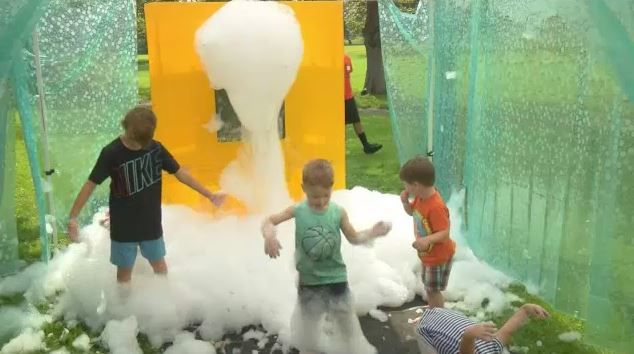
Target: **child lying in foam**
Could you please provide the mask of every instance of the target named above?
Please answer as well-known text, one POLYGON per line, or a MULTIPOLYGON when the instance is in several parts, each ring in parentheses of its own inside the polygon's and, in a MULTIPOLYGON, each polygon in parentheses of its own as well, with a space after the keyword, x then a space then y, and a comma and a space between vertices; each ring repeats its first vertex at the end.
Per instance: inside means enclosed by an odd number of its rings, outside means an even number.
POLYGON ((545 319, 550 317, 549 313, 540 306, 532 304, 525 304, 498 330, 494 323, 476 323, 460 312, 444 308, 425 308, 419 320, 416 329, 419 347, 422 354, 500 354, 505 352, 505 348, 516 331, 525 325, 529 318, 545 319))

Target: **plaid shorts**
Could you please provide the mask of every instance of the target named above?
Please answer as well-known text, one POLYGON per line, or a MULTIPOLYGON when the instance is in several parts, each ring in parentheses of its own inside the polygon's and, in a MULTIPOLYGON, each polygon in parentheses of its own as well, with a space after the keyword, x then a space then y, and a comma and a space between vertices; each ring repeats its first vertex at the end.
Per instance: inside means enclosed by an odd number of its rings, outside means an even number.
POLYGON ((449 277, 451 271, 452 265, 453 260, 451 258, 449 261, 443 264, 432 266, 430 266, 423 264, 422 273, 422 280, 426 290, 436 292, 445 290, 447 286, 449 277))

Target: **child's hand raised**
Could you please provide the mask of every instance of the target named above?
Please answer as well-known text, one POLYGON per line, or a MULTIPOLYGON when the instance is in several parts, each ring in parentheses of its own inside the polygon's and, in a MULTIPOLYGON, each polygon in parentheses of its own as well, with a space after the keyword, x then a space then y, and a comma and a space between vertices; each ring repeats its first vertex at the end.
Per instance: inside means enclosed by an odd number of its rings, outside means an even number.
POLYGON ((492 341, 494 338, 497 331, 497 328, 495 324, 490 322, 482 323, 473 325, 469 327, 465 330, 465 336, 469 336, 473 338, 480 339, 486 341, 492 341))
POLYGON ((409 194, 407 190, 403 190, 400 194, 400 198, 402 203, 408 203, 409 205, 409 194))
POLYGON ((385 235, 390 231, 392 226, 390 222, 380 221, 375 224, 372 228, 372 234, 376 237, 384 236, 385 235))

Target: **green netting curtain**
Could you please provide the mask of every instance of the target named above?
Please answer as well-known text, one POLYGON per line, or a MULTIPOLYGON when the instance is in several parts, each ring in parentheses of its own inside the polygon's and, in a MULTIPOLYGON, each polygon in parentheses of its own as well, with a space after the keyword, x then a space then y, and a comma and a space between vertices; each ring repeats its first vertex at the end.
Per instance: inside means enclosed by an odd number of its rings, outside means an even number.
MULTIPOLYGON (((88 175, 101 147, 118 134, 121 116, 137 102, 136 67, 136 35, 135 2, 131 0, 94 0, 78 1, 56 0, 12 0, 0 7, 0 275, 14 271, 19 263, 15 211, 15 142, 16 133, 15 111, 19 115, 34 185, 39 216, 42 253, 44 260, 49 256, 49 237, 46 223, 55 223, 63 231, 70 204, 88 175), (36 76, 38 69, 41 73, 48 142, 41 148, 45 131, 40 128, 39 94, 36 76), (45 182, 42 162, 45 153, 50 159, 51 167, 56 171, 51 178, 51 183, 45 182), (53 203, 46 204, 45 192, 49 192, 53 203), (37 34, 37 43, 31 40, 35 29, 37 34), (39 53, 33 50, 35 44, 39 44, 39 53), (41 65, 35 66, 37 57, 41 65)), ((85 222, 97 208, 106 204, 106 188, 100 188, 83 215, 85 222)))
MULTIPOLYGON (((38 26, 40 37, 41 65, 47 114, 48 150, 51 166, 57 172, 52 175, 53 205, 58 228, 64 230, 71 205, 80 188, 86 180, 101 148, 119 134, 121 117, 137 102, 136 59, 136 35, 135 2, 131 0, 87 0, 79 1, 53 0, 38 26)), ((82 214, 82 221, 87 222, 98 208, 107 204, 107 183, 96 191, 82 214)))
POLYGON ((34 27, 49 1, 22 1, 18 0, 9 2, 0 6, 0 275, 14 272, 19 266, 17 230, 15 212, 16 167, 15 153, 16 133, 15 111, 19 111, 22 121, 21 125, 27 146, 32 175, 37 196, 36 200, 39 214, 42 257, 46 259, 49 253, 48 239, 44 222, 44 202, 36 141, 35 136, 33 112, 30 99, 24 95, 26 82, 22 79, 26 76, 27 68, 23 51, 30 38, 34 27))
POLYGON ((427 150, 427 139, 431 137, 440 190, 445 197, 462 188, 466 189, 466 219, 469 243, 478 256, 533 288, 559 309, 587 319, 589 333, 595 342, 609 348, 626 352, 634 346, 634 304, 634 286, 630 278, 634 271, 634 217, 634 105, 634 2, 615 0, 471 0, 439 0, 423 3, 416 14, 420 23, 426 23, 427 34, 413 35, 417 29, 395 7, 391 0, 380 0, 381 32, 394 131, 401 161, 427 150), (404 57, 415 64, 401 65, 404 57))

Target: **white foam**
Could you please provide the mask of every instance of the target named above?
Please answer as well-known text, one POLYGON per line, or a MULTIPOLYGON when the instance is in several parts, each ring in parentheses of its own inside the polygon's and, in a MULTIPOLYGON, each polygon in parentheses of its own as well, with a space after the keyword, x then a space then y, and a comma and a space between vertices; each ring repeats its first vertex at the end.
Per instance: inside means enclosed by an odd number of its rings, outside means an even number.
MULTIPOLYGON (((196 213, 184 206, 164 206, 164 225, 169 273, 167 278, 154 276, 147 262, 139 255, 135 267, 130 294, 126 301, 120 301, 115 268, 109 262, 109 236, 98 223, 98 218, 83 230, 86 236, 85 243, 71 245, 56 255, 46 270, 35 266, 20 276, 33 280, 27 293, 51 295, 60 289, 64 291, 51 313, 67 321, 78 319, 98 331, 111 320, 120 320, 132 315, 138 322, 138 330, 148 335, 152 344, 156 346, 171 341, 189 324, 202 323, 199 330, 203 340, 219 340, 226 331, 239 331, 243 326, 261 323, 269 334, 279 333, 281 343, 287 342, 291 315, 296 299, 296 278, 293 261, 294 245, 294 224, 290 222, 280 225, 278 234, 283 247, 280 258, 272 260, 265 256, 259 226, 264 215, 232 216, 219 219, 196 213), (106 301, 105 310, 100 313, 96 310, 102 305, 102 293, 106 301)), ((366 314, 380 306, 400 306, 422 292, 420 277, 420 263, 412 246, 412 219, 402 211, 398 196, 369 191, 363 188, 334 192, 333 200, 347 209, 352 223, 358 229, 369 227, 376 221, 382 219, 393 222, 392 232, 376 241, 373 247, 352 246, 343 241, 343 255, 348 267, 350 285, 355 301, 355 309, 358 314, 366 314)), ((458 251, 446 294, 451 306, 473 311, 480 310, 483 298, 489 299, 489 312, 507 306, 512 299, 501 290, 511 279, 480 262, 465 246, 458 209, 463 195, 457 194, 449 203, 452 221, 452 237, 458 241, 458 251)), ((25 285, 13 278, 7 278, 0 285, 0 289, 24 289, 25 285)), ((131 339, 136 327, 130 327, 128 333, 131 339)))
POLYGON ((138 333, 137 322, 135 318, 132 316, 120 321, 112 320, 107 323, 101 335, 102 340, 112 354, 143 354, 137 341, 136 337, 138 333))
MULTIPOLYGON (((270 212, 285 205, 289 201, 284 179, 284 164, 278 137, 277 118, 284 99, 295 79, 303 54, 303 43, 300 26, 291 8, 282 3, 241 0, 226 3, 196 31, 195 46, 212 86, 217 89, 225 89, 232 105, 243 127, 243 148, 236 160, 227 166, 220 179, 222 189, 241 199, 253 210, 270 212)), ((217 124, 210 124, 206 128, 215 128, 217 124)))
POLYGON ((173 345, 168 348, 164 353, 167 354, 216 354, 216 351, 214 347, 211 343, 195 339, 195 337, 192 333, 186 332, 178 334, 175 338, 173 345))
POLYGON ((45 349, 44 341, 44 332, 41 330, 37 330, 30 328, 26 328, 20 335, 14 338, 2 347, 0 353, 5 354, 13 354, 26 353, 45 349))
POLYGON ((88 335, 84 333, 79 336, 73 341, 72 346, 77 349, 83 351, 88 351, 90 348, 90 339, 88 335))
POLYGON ((561 341, 566 342, 572 342, 580 340, 582 336, 581 335, 580 333, 575 331, 573 331, 569 332, 561 333, 558 337, 561 341))
POLYGON ((382 311, 377 309, 374 309, 369 311, 369 315, 373 318, 381 322, 385 322, 388 321, 388 314, 382 311))

